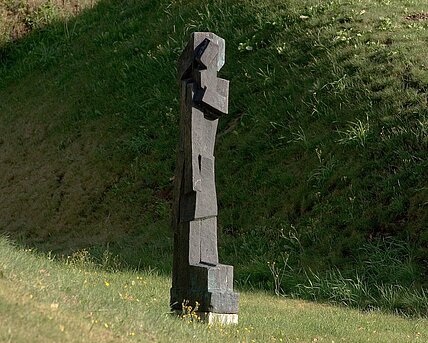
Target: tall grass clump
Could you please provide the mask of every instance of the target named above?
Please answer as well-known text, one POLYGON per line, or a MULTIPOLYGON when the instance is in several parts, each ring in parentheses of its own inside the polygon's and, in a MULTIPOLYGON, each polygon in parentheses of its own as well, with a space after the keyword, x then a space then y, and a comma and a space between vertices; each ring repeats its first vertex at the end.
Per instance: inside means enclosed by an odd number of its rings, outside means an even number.
POLYGON ((347 270, 345 276, 338 268, 329 270, 324 273, 317 273, 311 270, 297 269, 289 263, 291 254, 297 253, 292 251, 287 253, 287 258, 281 261, 269 263, 269 267, 273 280, 274 291, 276 295, 307 299, 317 301, 322 301, 334 303, 340 305, 355 307, 366 311, 382 310, 404 315, 424 317, 428 315, 428 301, 426 288, 418 286, 419 279, 417 275, 423 271, 413 260, 413 249, 409 244, 390 238, 365 243, 360 249, 362 255, 356 261, 354 270, 347 270))

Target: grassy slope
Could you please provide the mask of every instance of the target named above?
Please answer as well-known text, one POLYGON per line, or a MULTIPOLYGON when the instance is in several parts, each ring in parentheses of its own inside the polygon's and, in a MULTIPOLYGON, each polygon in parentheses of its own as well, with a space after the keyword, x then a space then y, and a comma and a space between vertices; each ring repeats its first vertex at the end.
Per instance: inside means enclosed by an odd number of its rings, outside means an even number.
MULTIPOLYGON (((232 81, 230 114, 221 119, 217 149, 217 178, 220 214, 220 253, 223 261, 235 264, 239 282, 269 284, 272 278, 266 261, 288 262, 292 271, 281 287, 288 292, 305 279, 304 269, 321 273, 338 267, 345 277, 355 277, 355 269, 366 282, 413 287, 425 283, 427 273, 427 97, 428 73, 426 65, 428 22, 404 19, 408 14, 428 10, 426 1, 266 1, 185 1, 119 1, 102 1, 94 8, 68 21, 54 23, 2 49, 0 79, 0 228, 20 242, 61 253, 89 247, 96 256, 107 246, 131 265, 151 265, 167 272, 170 268, 171 234, 168 228, 178 117, 178 103, 174 64, 191 31, 213 31, 226 39, 228 50, 223 76, 232 81)), ((406 310, 406 304, 401 301, 397 308, 406 310)))
POLYGON ((181 320, 170 315, 165 295, 170 285, 170 279, 152 272, 114 272, 111 260, 104 260, 104 268, 91 264, 85 254, 75 255, 66 261, 55 261, 34 252, 12 247, 1 237, 0 245, 0 342, 186 342, 190 341, 213 342, 365 342, 425 342, 428 338, 427 319, 407 319, 375 312, 364 314, 355 310, 319 305, 301 301, 280 299, 263 293, 241 293, 240 325, 230 327, 208 326, 181 320))

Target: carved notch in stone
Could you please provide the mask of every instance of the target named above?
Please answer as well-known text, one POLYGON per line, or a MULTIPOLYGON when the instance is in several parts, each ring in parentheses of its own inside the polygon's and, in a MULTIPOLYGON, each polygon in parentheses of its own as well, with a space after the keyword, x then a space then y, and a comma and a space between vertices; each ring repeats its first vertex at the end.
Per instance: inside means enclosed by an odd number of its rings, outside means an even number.
POLYGON ((175 310, 181 310, 183 301, 193 306, 199 303, 199 311, 226 314, 237 314, 239 295, 233 291, 233 266, 219 264, 217 246, 217 204, 214 169, 214 149, 218 118, 228 112, 228 104, 229 82, 217 77, 217 72, 224 66, 225 44, 223 39, 212 33, 197 32, 193 34, 178 62, 179 79, 181 90, 180 140, 178 149, 174 191, 173 218, 174 240, 173 279, 171 291, 171 307, 175 310))

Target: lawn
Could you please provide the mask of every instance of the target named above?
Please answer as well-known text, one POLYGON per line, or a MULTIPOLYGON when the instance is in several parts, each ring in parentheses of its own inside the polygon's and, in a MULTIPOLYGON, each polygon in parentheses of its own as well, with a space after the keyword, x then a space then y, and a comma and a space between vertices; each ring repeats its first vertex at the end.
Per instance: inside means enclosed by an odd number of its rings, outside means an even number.
POLYGON ((428 321, 424 319, 412 319, 383 313, 378 311, 362 312, 344 307, 326 305, 305 301, 288 299, 263 292, 241 292, 239 324, 230 326, 209 325, 182 318, 172 315, 169 310, 169 289, 171 282, 169 277, 159 275, 156 270, 137 270, 129 271, 117 269, 114 259, 105 258, 102 264, 95 264, 88 252, 82 251, 62 260, 27 249, 18 248, 2 238, 0 242, 0 341, 5 342, 186 342, 354 342, 426 342, 428 338, 428 321))

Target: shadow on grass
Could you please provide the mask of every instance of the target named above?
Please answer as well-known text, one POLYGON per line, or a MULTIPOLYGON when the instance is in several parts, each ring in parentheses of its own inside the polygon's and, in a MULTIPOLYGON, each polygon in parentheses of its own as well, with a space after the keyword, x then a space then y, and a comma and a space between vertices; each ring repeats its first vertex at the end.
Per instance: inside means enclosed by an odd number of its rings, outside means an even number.
POLYGON ((99 263, 108 256, 118 256, 122 268, 155 269, 169 275, 171 268, 172 234, 168 222, 175 144, 175 120, 164 116, 165 107, 177 109, 177 91, 174 79, 176 53, 166 46, 168 29, 158 22, 171 25, 171 18, 160 17, 168 1, 128 1, 125 7, 123 1, 100 1, 96 5, 65 21, 57 21, 32 32, 21 39, 0 48, 0 98, 5 99, 0 106, 0 190, 2 188, 0 230, 19 245, 59 255, 72 255, 85 249, 99 263))

